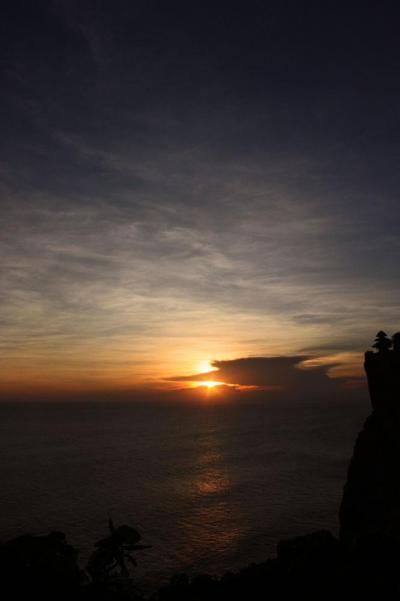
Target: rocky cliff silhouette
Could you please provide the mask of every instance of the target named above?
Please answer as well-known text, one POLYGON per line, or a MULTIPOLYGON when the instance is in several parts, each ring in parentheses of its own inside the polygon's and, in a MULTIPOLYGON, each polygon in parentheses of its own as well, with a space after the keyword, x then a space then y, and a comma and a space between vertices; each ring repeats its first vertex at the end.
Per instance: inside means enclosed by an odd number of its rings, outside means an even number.
POLYGON ((356 441, 348 472, 348 476, 339 513, 341 541, 350 548, 362 544, 364 540, 384 539, 393 543, 400 543, 400 356, 400 333, 395 334, 391 341, 383 331, 377 334, 374 346, 375 351, 366 351, 365 356, 365 365, 372 407, 372 413, 367 419, 356 441))

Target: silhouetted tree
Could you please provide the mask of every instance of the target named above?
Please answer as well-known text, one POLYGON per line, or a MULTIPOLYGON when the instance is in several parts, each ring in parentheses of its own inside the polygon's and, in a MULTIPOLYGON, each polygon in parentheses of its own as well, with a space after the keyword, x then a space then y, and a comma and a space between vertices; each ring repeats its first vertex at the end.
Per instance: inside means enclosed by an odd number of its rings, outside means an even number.
POLYGON ((376 336, 374 344, 372 346, 379 352, 386 352, 390 349, 392 345, 392 341, 388 338, 387 334, 383 331, 379 331, 376 336))
POLYGON ((136 566, 136 561, 131 552, 148 548, 148 546, 138 544, 142 537, 134 528, 124 525, 115 528, 112 520, 110 517, 109 522, 110 535, 95 544, 96 549, 92 554, 87 565, 87 569, 94 583, 106 582, 116 578, 129 578, 129 571, 126 563, 136 566))

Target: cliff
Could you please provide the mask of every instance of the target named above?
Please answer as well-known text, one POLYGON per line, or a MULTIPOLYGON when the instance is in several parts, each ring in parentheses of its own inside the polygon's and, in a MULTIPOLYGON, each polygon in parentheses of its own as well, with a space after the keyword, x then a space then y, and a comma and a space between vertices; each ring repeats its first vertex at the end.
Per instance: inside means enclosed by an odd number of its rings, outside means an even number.
POLYGON ((350 548, 372 538, 378 538, 400 543, 400 364, 399 333, 390 341, 384 332, 378 332, 374 346, 376 352, 368 351, 365 355, 365 369, 367 376, 372 408, 372 413, 367 419, 356 441, 339 513, 340 525, 340 540, 350 548))

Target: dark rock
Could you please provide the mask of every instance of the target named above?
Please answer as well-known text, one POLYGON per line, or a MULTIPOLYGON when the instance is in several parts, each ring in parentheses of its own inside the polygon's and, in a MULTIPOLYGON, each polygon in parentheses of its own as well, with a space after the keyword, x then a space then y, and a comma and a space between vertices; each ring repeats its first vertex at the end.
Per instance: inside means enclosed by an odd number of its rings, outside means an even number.
POLYGON ((40 599, 70 599, 72 595, 77 598, 83 579, 83 574, 77 563, 78 552, 70 545, 66 541, 65 535, 60 532, 53 532, 44 536, 36 536, 26 535, 18 537, 0 545, 0 581, 3 589, 13 596, 9 598, 24 598, 40 592, 40 599))
POLYGON ((361 544, 365 545, 367 540, 376 540, 385 541, 385 547, 390 539, 400 545, 400 355, 398 341, 395 336, 393 350, 389 350, 390 344, 383 343, 385 334, 381 331, 377 336, 378 341, 374 346, 379 349, 376 353, 369 351, 365 354, 365 364, 372 406, 372 413, 367 419, 356 441, 339 513, 340 525, 340 539, 350 549, 361 544))

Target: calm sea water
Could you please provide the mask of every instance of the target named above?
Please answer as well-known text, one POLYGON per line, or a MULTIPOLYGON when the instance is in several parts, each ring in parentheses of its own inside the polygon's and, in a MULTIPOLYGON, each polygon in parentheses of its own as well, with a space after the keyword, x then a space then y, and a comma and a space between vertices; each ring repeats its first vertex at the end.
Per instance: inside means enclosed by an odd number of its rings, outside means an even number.
POLYGON ((116 524, 127 523, 137 528, 151 548, 138 554, 137 577, 144 582, 159 582, 177 571, 218 573, 264 559, 274 553, 275 543, 282 538, 301 534, 320 528, 337 529, 337 511, 354 440, 368 411, 368 404, 326 403, 302 404, 211 405, 59 404, 0 405, 0 503, 0 537, 4 539, 22 533, 45 533, 53 529, 64 530, 70 542, 79 548, 82 562, 86 560, 94 542, 107 533, 107 518, 110 513, 116 524))

